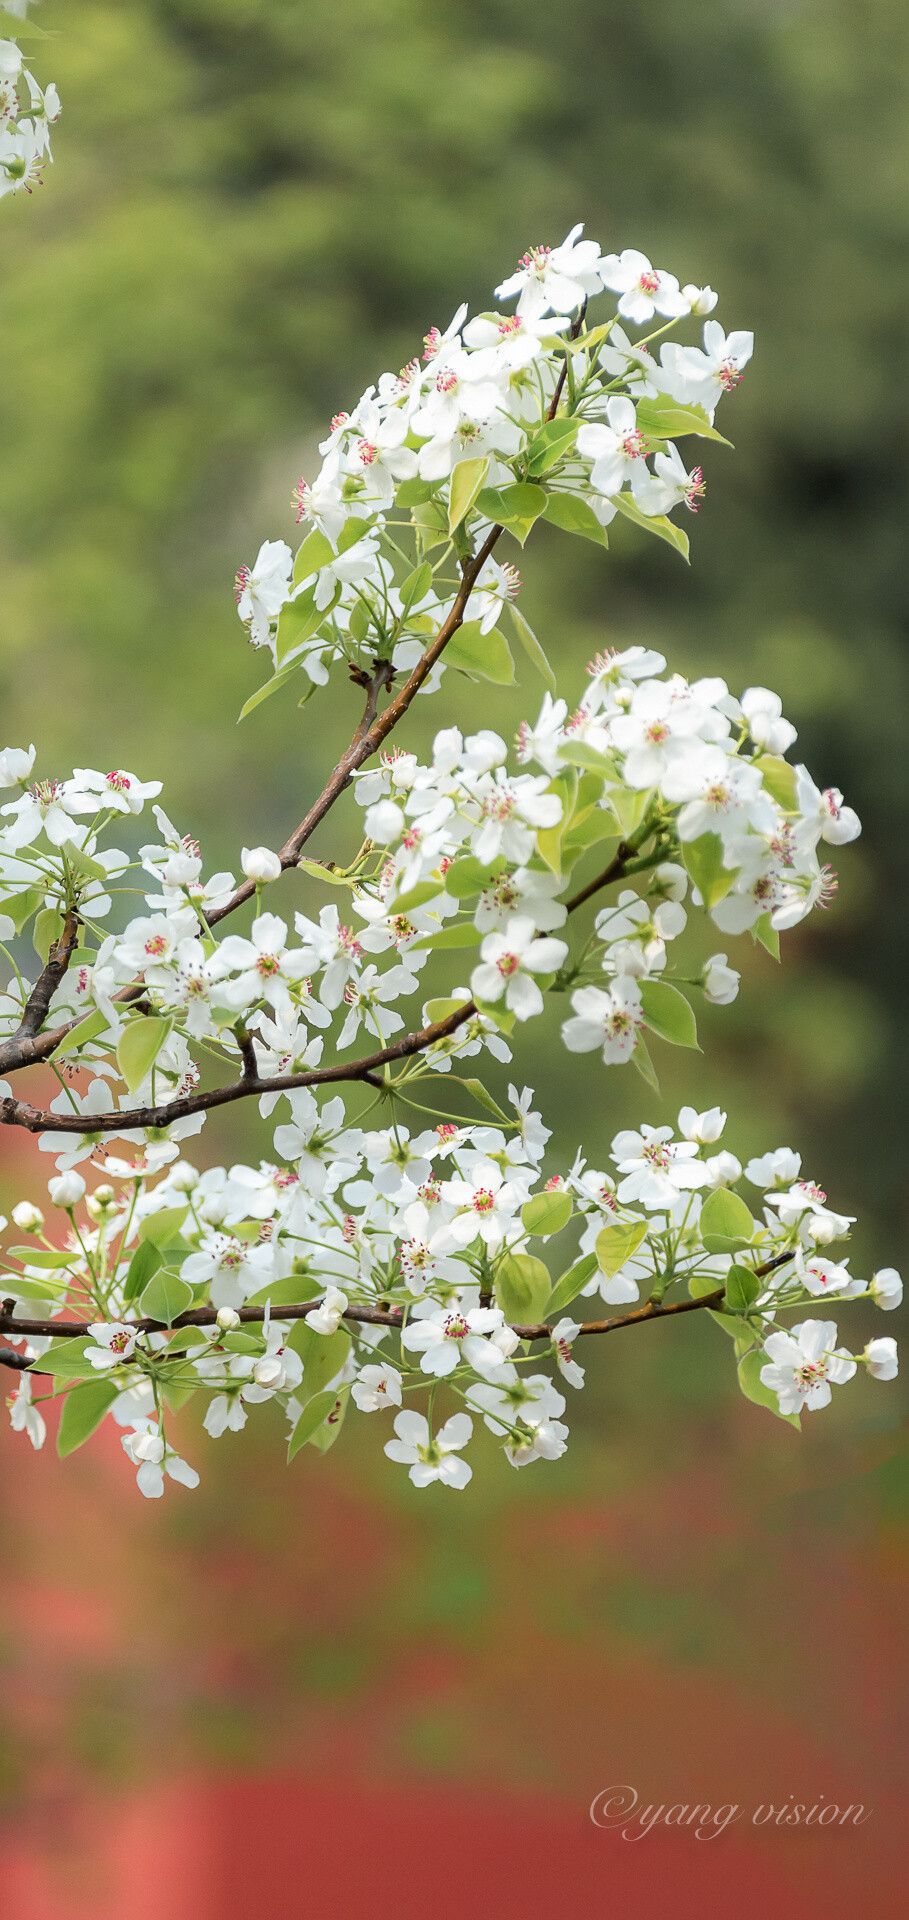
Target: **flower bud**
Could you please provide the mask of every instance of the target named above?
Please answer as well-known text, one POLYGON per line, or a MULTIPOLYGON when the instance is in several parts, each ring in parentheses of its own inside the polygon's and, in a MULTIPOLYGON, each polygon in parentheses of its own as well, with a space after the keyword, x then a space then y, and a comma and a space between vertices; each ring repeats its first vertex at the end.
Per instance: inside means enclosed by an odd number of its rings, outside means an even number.
POLYGON ((17 1204, 12 1210, 12 1218, 17 1227, 27 1232, 37 1232, 43 1224, 43 1215, 40 1209, 30 1202, 25 1201, 17 1204))
POLYGON ((279 1390, 286 1382, 286 1371, 280 1358, 276 1355, 267 1355, 256 1363, 253 1372, 253 1378, 258 1386, 268 1389, 279 1390))
POLYGON ((221 1307, 217 1313, 217 1324, 222 1332, 234 1330, 241 1325, 239 1313, 231 1307, 221 1307))
POLYGON ((279 878, 282 870, 279 856, 264 846, 260 846, 250 849, 243 847, 241 857, 241 866, 246 877, 258 884, 273 882, 279 878))
POLYGON ((726 954, 716 954, 707 961, 701 982, 705 997, 712 1004, 725 1005, 734 1001, 738 994, 740 973, 726 965, 726 954))
POLYGON ((116 1195, 114 1187, 109 1184, 102 1184, 95 1189, 93 1198, 100 1207, 107 1209, 115 1203, 116 1195))
POLYGON ((54 1205, 67 1209, 74 1207, 84 1196, 86 1189, 85 1181, 75 1170, 71 1170, 49 1181, 48 1192, 54 1205))
POLYGON ((875 1303, 881 1310, 892 1311, 900 1305, 903 1297, 903 1286, 900 1274, 894 1268, 883 1268, 874 1274, 870 1283, 870 1291, 875 1303))

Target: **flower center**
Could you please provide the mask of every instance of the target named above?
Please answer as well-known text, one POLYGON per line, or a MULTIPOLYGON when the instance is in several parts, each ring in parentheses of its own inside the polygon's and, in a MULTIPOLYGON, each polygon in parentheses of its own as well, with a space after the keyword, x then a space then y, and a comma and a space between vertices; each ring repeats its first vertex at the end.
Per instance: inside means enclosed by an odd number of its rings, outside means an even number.
POLYGON ((743 376, 741 372, 732 360, 727 360, 717 370, 717 376, 725 391, 731 391, 739 384, 743 376))
POLYGON ((463 1315, 455 1313, 447 1315, 444 1325, 444 1333, 446 1338, 459 1342, 469 1335, 469 1326, 463 1315))
POLYGON ((505 979, 509 979, 519 970, 520 962, 519 957, 513 953, 507 953, 500 957, 496 964, 499 972, 505 979))
POLYGON ((638 283, 639 290, 651 297, 656 294, 659 288, 659 276, 656 271, 651 270, 641 274, 638 283))
POLYGON ((473 1208, 479 1215, 487 1215, 494 1210, 494 1198, 492 1192, 487 1189, 478 1189, 475 1194, 472 1203, 473 1208))

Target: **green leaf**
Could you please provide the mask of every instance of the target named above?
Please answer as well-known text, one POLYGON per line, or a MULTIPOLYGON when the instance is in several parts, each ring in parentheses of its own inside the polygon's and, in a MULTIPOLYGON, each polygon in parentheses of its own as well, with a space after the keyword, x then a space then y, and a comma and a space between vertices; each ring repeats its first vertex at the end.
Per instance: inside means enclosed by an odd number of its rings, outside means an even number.
POLYGON ((320 530, 314 529, 303 541, 295 557, 293 569, 293 582, 295 586, 299 585, 337 557, 328 539, 320 530))
POLYGON ((649 1051, 640 1033, 631 1058, 634 1065, 647 1085, 659 1096, 660 1092, 660 1084, 649 1051))
POLYGON ((762 945, 774 960, 780 962, 780 939, 779 932, 772 925, 770 913, 764 913, 759 919, 751 931, 755 941, 762 945))
POLYGON ((704 906, 708 910, 724 898, 734 883, 738 870, 734 868, 726 868, 723 863, 723 844, 718 834, 708 833, 695 840, 682 843, 681 849, 683 861, 693 883, 700 891, 704 906))
POLYGON ((536 521, 545 510, 547 495, 541 486, 527 482, 520 482, 502 489, 484 488, 475 501, 479 511, 495 523, 501 525, 515 537, 522 546, 536 521))
POLYGON ((108 882, 109 876, 105 868, 82 848, 77 847, 72 839, 65 841, 60 850, 66 857, 70 865, 76 873, 86 878, 104 882, 108 882))
POLYGON ((62 1460, 85 1443, 96 1430, 120 1392, 120 1387, 108 1378, 99 1378, 74 1387, 67 1395, 62 1408, 57 1439, 57 1454, 62 1460))
POLYGON ((130 1303, 139 1296, 163 1263, 161 1253, 158 1248, 148 1242, 141 1242, 132 1257, 123 1286, 123 1295, 125 1303, 130 1303))
POLYGON ((795 768, 783 758, 768 753, 756 756, 752 764, 760 770, 764 787, 785 813, 798 813, 797 777, 795 768))
POLYGON ((614 761, 596 748, 581 742, 568 741, 559 748, 559 755, 562 760, 585 770, 600 773, 612 779, 617 779, 617 768, 614 761))
POLYGON ((444 883, 445 890, 455 899, 465 899, 474 897, 492 885, 495 870, 485 867, 472 855, 466 855, 454 861, 445 874, 444 883))
POLYGON ((555 1284, 545 1308, 546 1318, 554 1317, 570 1305, 597 1270, 597 1260, 595 1254, 587 1254, 563 1273, 555 1284))
POLYGON ((280 689, 291 677, 297 669, 297 663, 292 661, 277 670, 246 702, 242 708, 238 717, 238 723, 245 719, 248 715, 280 689))
POLYGON ((77 1051, 104 1032, 108 1026, 107 1016, 99 1009, 95 1009, 84 1019, 79 1022, 54 1051, 50 1058, 55 1060, 77 1051))
POLYGON ((610 496, 612 503, 621 514, 642 530, 648 532, 665 541, 688 560, 689 546, 688 536, 665 516, 649 516, 640 509, 629 494, 620 493, 610 496))
POLYGON ((695 1015, 686 997, 676 988, 667 982, 646 978, 640 983, 642 1004, 647 1026, 661 1038, 672 1044, 699 1050, 695 1015))
POLYGON ((634 1254, 647 1235, 648 1225, 647 1221, 632 1221, 624 1223, 616 1223, 603 1229, 596 1239, 596 1258, 599 1269, 608 1279, 618 1272, 634 1254))
POLYGON ((48 907, 37 913, 33 930, 33 945, 43 965, 47 964, 50 948, 62 935, 64 927, 64 918, 58 907, 48 907))
POLYGON ((548 495, 545 511, 545 519, 562 530, 582 536, 603 547, 608 548, 608 535, 587 500, 573 494, 554 492, 548 495))
POLYGON ((451 476, 448 515, 449 532, 453 532, 462 522, 473 505, 485 483, 489 470, 489 458, 482 457, 460 461, 454 468, 451 476))
POLYGON ((552 693, 556 691, 556 677, 546 655, 535 634, 517 607, 509 603, 508 611, 517 637, 526 654, 552 693))
POLYGON ((542 1237, 548 1237, 561 1231, 568 1223, 573 1211, 573 1202, 570 1193, 556 1191, 539 1193, 522 1207, 522 1222, 527 1232, 542 1237))
POLYGON ((581 422, 576 418, 563 417, 544 423, 529 443, 526 450, 526 470, 528 477, 537 477, 547 472, 571 451, 574 445, 581 422))
POLYGON ((245 1304, 251 1306, 264 1305, 269 1302, 274 1306, 304 1304, 322 1291, 322 1285, 314 1275, 297 1273, 272 1281, 248 1298, 245 1304))
POLYGON ((304 1407, 289 1439, 287 1456, 288 1464, 295 1455, 313 1436, 334 1408, 338 1398, 334 1390, 323 1390, 313 1396, 304 1407))
POLYGON ((139 1304, 142 1315, 170 1326, 177 1317, 191 1306, 193 1298, 193 1289, 176 1274, 161 1267, 152 1277, 142 1292, 139 1304))
POLYGON ((159 1249, 167 1246, 178 1237, 189 1212, 188 1204, 162 1209, 144 1218, 139 1227, 138 1237, 140 1242, 147 1242, 159 1249))
POLYGON ((442 928, 439 932, 422 936, 412 943, 412 950, 458 948, 470 947, 478 944, 482 937, 472 922, 461 922, 442 928))
POLYGON ((653 398, 642 399, 637 406, 637 428, 649 440, 674 438, 690 434, 720 443, 728 447, 733 445, 713 427, 704 408, 697 404, 682 404, 668 396, 658 395, 653 398))
POLYGON ((117 1062, 129 1092, 133 1094, 149 1074, 170 1033, 173 1021, 162 1016, 138 1016, 128 1021, 116 1049, 117 1062))
POLYGON ((733 1263, 727 1276, 725 1290, 726 1301, 729 1311, 735 1314, 746 1314, 761 1292, 761 1281, 752 1268, 733 1263))
POLYGON ((403 509, 409 509, 426 503, 431 500, 438 484, 423 481, 416 477, 399 483, 396 493, 396 504, 403 509))
POLYGON ((701 1209, 699 1229, 704 1246, 711 1253, 733 1253, 750 1245, 756 1232, 755 1222, 745 1202, 735 1192, 721 1188, 709 1194, 701 1209))
POLYGON ((436 900, 445 889, 446 882, 441 879, 422 882, 407 892, 387 903, 387 910, 390 917, 408 914, 413 910, 431 901, 436 900))
POLYGON ((16 1246, 8 1249, 5 1257, 11 1257, 19 1259, 30 1266, 41 1269, 57 1269, 72 1266, 82 1258, 81 1249, 31 1248, 24 1246, 16 1246))
POLYGON ((331 1336, 320 1335, 303 1320, 293 1328, 287 1340, 287 1345, 297 1351, 303 1363, 303 1376, 299 1396, 307 1401, 326 1387, 342 1370, 350 1349, 351 1337, 345 1326, 340 1326, 331 1336))
POLYGON ((487 1089, 482 1081, 475 1077, 466 1077, 458 1076, 458 1083, 470 1093, 474 1099, 495 1117, 506 1125, 513 1124, 507 1115, 497 1103, 487 1089))
POLYGON ((508 1322, 520 1324, 536 1323, 543 1317, 552 1289, 551 1277, 544 1263, 528 1255, 505 1253, 496 1267, 494 1285, 496 1301, 508 1322))
POLYGON ((0 1276, 0 1297, 13 1296, 18 1298, 50 1302, 58 1298, 65 1284, 64 1277, 54 1278, 49 1277, 39 1280, 7 1274, 0 1276))
POLYGON ((40 1366, 42 1372, 65 1378, 93 1378, 93 1371, 90 1362, 85 1359, 85 1348, 88 1343, 85 1337, 78 1338, 62 1338, 41 1357, 40 1366))
POLYGON ((430 563, 425 561, 413 569, 405 579, 400 588, 401 604, 400 620, 403 624, 412 607, 420 602, 431 588, 433 575, 430 563))
POLYGON ((291 658, 319 628, 327 618, 340 592, 340 588, 336 587, 331 599, 320 608, 316 604, 316 589, 314 587, 300 592, 294 601, 286 603, 280 613, 275 639, 276 664, 279 670, 287 664, 291 658))
POLYGON ((13 921, 17 933, 21 932, 25 924, 42 905, 46 897, 46 889, 33 887, 0 898, 0 911, 13 921))
POLYGON ((338 1389, 334 1397, 334 1405, 311 1437, 309 1443, 324 1455, 336 1441, 344 1421, 350 1396, 350 1386, 345 1384, 338 1389))
POLYGON ((434 1025, 446 1019, 457 1010, 465 1005, 463 997, 436 998, 426 1003, 426 1017, 428 1022, 434 1025))
POLYGON ((512 657, 505 638, 497 628, 483 634, 479 621, 463 624, 447 644, 442 657, 445 664, 500 685, 514 684, 514 667, 512 657))
POLYGON ((328 884, 339 886, 350 887, 351 883, 350 877, 344 873, 335 873, 318 861, 301 858, 296 863, 297 868, 328 884))
POLYGON ((777 1395, 759 1379, 762 1367, 769 1363, 764 1350, 759 1348, 751 1351, 740 1360, 738 1367, 738 1379, 742 1393, 752 1402, 768 1409, 791 1425, 800 1428, 800 1413, 781 1415, 777 1395))

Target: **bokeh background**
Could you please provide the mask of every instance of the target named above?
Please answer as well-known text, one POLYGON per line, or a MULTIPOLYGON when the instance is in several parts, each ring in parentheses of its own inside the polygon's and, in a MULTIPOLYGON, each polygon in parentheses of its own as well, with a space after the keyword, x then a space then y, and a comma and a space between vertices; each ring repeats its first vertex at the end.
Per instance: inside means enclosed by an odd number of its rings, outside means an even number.
MULTIPOLYGON (((266 537, 294 537, 289 495, 327 419, 384 366, 398 368, 464 296, 476 307, 529 243, 558 240, 579 217, 607 250, 636 244, 681 277, 718 286, 724 324, 756 328, 755 360, 722 420, 737 450, 707 449, 708 501, 691 531, 692 568, 658 544, 616 536, 608 556, 543 529, 524 554, 525 606, 569 689, 599 646, 654 643, 681 669, 777 687, 820 784, 841 783, 867 831, 843 856, 836 908, 787 940, 782 972, 756 949, 737 1005, 702 1018, 703 1057, 660 1051, 661 1099, 628 1072, 606 1076, 536 1034, 515 1076, 546 1088, 557 1159, 583 1144, 599 1164, 616 1125, 724 1098, 739 1154, 791 1142, 841 1210, 859 1214, 852 1266, 905 1262, 906 621, 909 16, 901 0, 456 0, 438 9, 410 0, 46 0, 39 18, 60 35, 34 62, 65 101, 47 184, 3 206, 0 260, 0 710, 4 743, 38 741, 43 772, 116 763, 166 778, 168 812, 201 839, 209 865, 235 865, 240 842, 279 844, 350 731, 352 693, 340 683, 304 714, 286 694, 235 728, 237 711, 263 674, 234 615, 232 575, 266 537)), ((597 1350, 565 1463, 516 1475, 482 1446, 469 1496, 419 1495, 382 1458, 376 1429, 357 1421, 325 1462, 307 1451, 285 1472, 277 1422, 210 1444, 190 1409, 183 1432, 203 1488, 142 1503, 115 1441, 100 1437, 63 1466, 1 1433, 0 1889, 30 1920, 306 1912, 516 1916, 678 1912, 904 1912, 901 1716, 907 1489, 898 1390, 860 1381, 801 1436, 739 1399, 725 1336, 699 1318, 597 1350), (654 1802, 735 1801, 748 1810, 715 1844, 664 1834, 632 1847, 589 1826, 590 1798, 620 1780, 654 1802), (873 1807, 862 1829, 751 1827, 750 1809, 787 1800, 873 1807)), ((208 1160, 259 1152, 249 1115, 212 1121, 199 1146, 208 1160)), ((27 1142, 3 1140, 0 1205, 41 1186, 27 1142)), ((461 724, 515 724, 504 694, 458 681, 461 724)), ((418 744, 451 715, 452 678, 409 727, 418 744)), ((354 829, 338 811, 322 850, 340 858, 354 829)), ((526 671, 521 690, 532 712, 542 689, 526 671)), ((279 904, 303 903, 297 875, 279 904)))

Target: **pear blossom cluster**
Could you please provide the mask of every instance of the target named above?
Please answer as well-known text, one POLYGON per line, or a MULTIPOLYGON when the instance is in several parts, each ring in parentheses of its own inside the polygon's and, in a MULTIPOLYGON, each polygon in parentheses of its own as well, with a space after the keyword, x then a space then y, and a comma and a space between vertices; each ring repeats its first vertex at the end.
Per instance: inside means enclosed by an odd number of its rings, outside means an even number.
MULTIPOLYGON (((50 129, 60 115, 60 99, 55 83, 42 87, 26 65, 17 37, 0 39, 0 197, 21 190, 29 192, 41 181, 45 167, 51 160, 50 129)), ((26 20, 27 0, 11 0, 4 11, 22 18, 22 38, 34 37, 38 30, 29 27, 26 20)))
MULTIPOLYGON (((294 497, 297 519, 308 535, 295 556, 285 539, 268 539, 236 576, 237 609, 254 646, 268 649, 276 672, 266 690, 277 690, 297 667, 313 687, 326 684, 332 662, 381 655, 401 673, 414 667, 426 639, 451 612, 468 530, 480 546, 493 527, 504 526, 523 544, 535 519, 544 515, 563 528, 607 543, 606 528, 621 514, 687 553, 687 537, 667 516, 682 505, 696 512, 707 488, 700 465, 688 467, 675 442, 686 434, 722 441, 713 423, 719 401, 739 385, 753 350, 753 335, 704 318, 701 343, 661 337, 674 325, 711 314, 718 301, 713 289, 680 282, 634 249, 604 255, 577 225, 560 246, 532 248, 495 292, 516 307, 469 317, 463 304, 445 328, 431 327, 419 352, 398 373, 384 372, 350 409, 339 410, 319 448, 323 463, 313 479, 300 478, 294 497), (417 567, 402 571, 397 530, 415 531, 417 567), (586 322, 590 302, 606 296, 613 312, 595 327, 586 322), (632 342, 625 325, 652 329, 632 342)), ((517 570, 490 554, 476 581, 469 619, 483 637, 491 632, 521 591, 517 570)), ((435 691, 454 653, 435 664, 426 690, 435 691)))
POLYGON ((199 840, 163 810, 161 781, 123 769, 37 770, 35 746, 0 749, 0 1120, 36 1136, 53 1212, 18 1201, 0 1255, 0 1364, 16 1376, 11 1422, 39 1447, 53 1401, 64 1455, 111 1417, 144 1496, 198 1483, 174 1415, 196 1401, 212 1438, 242 1430, 255 1407, 275 1400, 288 1421, 288 1454, 333 1446, 350 1411, 384 1415, 385 1452, 417 1485, 466 1486, 472 1449, 496 1443, 514 1468, 566 1452, 570 1395, 584 1386, 588 1337, 699 1305, 730 1340, 744 1396, 795 1424, 862 1369, 881 1381, 896 1374, 895 1342, 875 1337, 858 1353, 842 1345, 830 1302, 897 1306, 902 1284, 894 1268, 858 1278, 838 1247, 853 1227, 784 1147, 742 1164, 725 1144, 720 1108, 584 1141, 570 1167, 546 1167, 549 1128, 522 1080, 529 1026, 556 996, 563 1047, 607 1066, 633 1064, 659 1095, 651 1048, 697 1046, 697 1009, 734 1001, 741 983, 733 943, 747 936, 778 958, 780 940, 836 892, 826 853, 859 835, 856 813, 791 754, 798 735, 772 690, 680 676, 651 648, 603 649, 570 701, 522 610, 515 557, 539 519, 605 549, 614 520, 688 552, 674 509, 701 505, 705 476, 681 457, 677 439, 717 442, 716 409, 745 376, 753 336, 719 327, 713 290, 686 284, 633 249, 607 255, 576 226, 560 247, 531 247, 496 295, 513 306, 429 329, 422 352, 332 420, 319 473, 295 493, 301 545, 269 540, 236 581, 239 615, 275 670, 244 712, 302 672, 308 699, 341 663, 367 706, 326 787, 282 849, 244 845, 232 871, 208 869, 199 840), (390 731, 451 672, 511 685, 515 651, 546 684, 508 738, 446 718, 425 761, 390 731), (182 1154, 215 1106, 254 1101, 271 1150, 258 1164, 196 1169, 182 1154), (307 858, 308 833, 341 799, 335 860, 307 858), (58 1089, 41 1109, 21 1092, 33 1067, 55 1076, 58 1089), (483 1076, 518 1056, 505 1106, 483 1076), (664 335, 703 322, 700 339, 664 335))
POLYGON ((50 1180, 51 1220, 30 1201, 14 1206, 2 1285, 14 1304, 7 1336, 31 1362, 10 1402, 13 1427, 41 1446, 48 1399, 62 1396, 64 1451, 71 1425, 77 1442, 110 1415, 143 1495, 159 1498, 168 1478, 193 1488, 199 1475, 173 1443, 171 1405, 199 1396, 210 1436, 240 1432, 257 1406, 276 1401, 287 1419, 290 1454, 306 1443, 327 1451, 350 1411, 384 1415, 386 1455, 407 1467, 414 1486, 465 1487, 473 1472, 464 1450, 482 1426, 514 1467, 562 1457, 568 1445, 567 1399, 586 1382, 578 1348, 585 1298, 624 1308, 680 1288, 684 1298, 707 1296, 734 1346, 745 1393, 788 1418, 820 1407, 862 1367, 877 1381, 896 1376, 896 1342, 877 1336, 858 1354, 840 1344, 836 1322, 791 1313, 862 1298, 890 1311, 901 1300, 901 1278, 890 1268, 865 1281, 827 1251, 854 1223, 834 1210, 788 1148, 742 1164, 721 1142, 726 1114, 682 1108, 676 1125, 619 1132, 611 1142, 608 1168, 593 1167, 581 1152, 568 1170, 545 1177, 547 1130, 528 1090, 511 1087, 503 1126, 444 1121, 411 1133, 404 1125, 351 1126, 338 1095, 319 1104, 309 1089, 281 1095, 271 1161, 197 1171, 183 1159, 162 1166, 151 1147, 129 1158, 107 1155, 94 1188, 74 1169, 50 1180), (86 1324, 79 1338, 54 1337, 60 1318, 76 1311, 86 1324), (761 1205, 754 1215, 736 1189, 742 1182, 761 1205), (36 1336, 32 1324, 45 1316, 49 1331, 36 1336))

